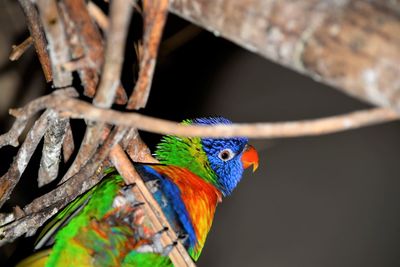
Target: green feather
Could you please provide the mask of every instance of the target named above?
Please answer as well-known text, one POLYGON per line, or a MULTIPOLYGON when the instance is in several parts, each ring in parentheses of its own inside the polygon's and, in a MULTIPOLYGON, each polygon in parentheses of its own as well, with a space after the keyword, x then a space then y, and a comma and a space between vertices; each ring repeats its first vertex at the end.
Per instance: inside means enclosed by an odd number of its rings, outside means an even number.
MULTIPOLYGON (((82 263, 84 263, 87 256, 87 252, 84 248, 77 246, 71 246, 70 243, 74 236, 83 228, 87 226, 89 222, 93 219, 99 220, 109 211, 112 206, 113 201, 116 195, 123 184, 123 180, 121 176, 117 175, 113 175, 111 179, 107 179, 91 190, 88 195, 91 195, 91 198, 80 214, 72 219, 68 224, 57 233, 56 238, 56 242, 53 248, 53 250, 47 262, 46 266, 63 266, 59 264, 62 262, 61 255, 66 255, 77 260, 82 263)), ((67 210, 76 205, 74 201, 67 208, 67 210)))
POLYGON ((135 251, 131 251, 133 252, 129 253, 122 263, 122 267, 130 267, 134 266, 143 267, 172 267, 173 265, 170 260, 168 256, 162 256, 158 254, 150 253, 138 253, 135 251))
MULTIPOLYGON (((180 137, 168 135, 162 138, 160 143, 156 146, 155 156, 162 164, 179 166, 188 169, 195 174, 201 177, 212 184, 217 184, 217 176, 210 166, 207 155, 203 149, 201 142, 201 138, 197 137, 180 137)), ((191 124, 192 120, 186 120, 181 123, 184 124, 191 124)))

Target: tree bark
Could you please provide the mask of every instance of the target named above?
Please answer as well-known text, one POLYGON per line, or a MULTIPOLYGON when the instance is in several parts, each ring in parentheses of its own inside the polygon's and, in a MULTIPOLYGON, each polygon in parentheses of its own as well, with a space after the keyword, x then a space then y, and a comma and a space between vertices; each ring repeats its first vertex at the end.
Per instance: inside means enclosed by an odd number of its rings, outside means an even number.
POLYGON ((332 86, 348 94, 376 105, 394 108, 400 112, 400 0, 391 1, 319 0, 294 1, 290 0, 173 0, 170 6, 170 11, 212 32, 216 35, 220 35, 251 51, 259 54, 275 62, 312 77, 316 80, 332 86))

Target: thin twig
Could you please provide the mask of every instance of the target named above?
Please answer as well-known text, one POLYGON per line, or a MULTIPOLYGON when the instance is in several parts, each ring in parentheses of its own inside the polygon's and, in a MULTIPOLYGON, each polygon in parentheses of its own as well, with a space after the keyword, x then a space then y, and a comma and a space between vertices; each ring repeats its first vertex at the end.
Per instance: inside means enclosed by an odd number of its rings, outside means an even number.
POLYGON ((0 179, 0 208, 8 198, 19 180, 29 162, 31 157, 44 134, 47 128, 49 120, 52 120, 51 116, 57 114, 51 112, 48 110, 42 114, 42 115, 35 123, 29 132, 24 142, 18 152, 14 160, 9 169, 0 179))
POLYGON ((27 237, 35 234, 36 230, 49 218, 58 212, 61 208, 63 203, 59 202, 52 205, 51 207, 45 208, 37 212, 23 217, 17 220, 7 224, 0 226, 0 246, 13 241, 20 236, 26 233, 27 237))
POLYGON ((120 82, 120 78, 124 54, 127 32, 132 12, 132 8, 131 5, 127 4, 126 0, 115 0, 111 2, 110 13, 110 29, 108 33, 105 54, 105 60, 101 79, 99 87, 93 102, 95 106, 106 108, 111 107, 115 97, 118 86, 120 82))
POLYGON ((53 74, 53 82, 55 87, 57 88, 69 86, 72 84, 72 76, 71 72, 63 70, 61 67, 64 63, 71 61, 69 48, 68 43, 66 37, 65 28, 63 22, 61 18, 58 9, 56 0, 37 0, 37 4, 41 20, 45 31, 48 44, 47 49, 48 47, 51 62, 51 66, 53 74))
POLYGON ((62 95, 70 97, 77 97, 78 95, 77 91, 72 88, 65 88, 67 89, 58 90, 49 95, 40 98, 39 102, 44 101, 41 105, 37 102, 33 105, 27 105, 23 108, 17 109, 11 109, 10 114, 16 117, 16 120, 9 131, 7 133, 0 135, 0 148, 7 145, 11 145, 15 147, 19 145, 18 139, 25 128, 27 123, 31 117, 44 107, 43 103, 51 100, 53 95, 62 95), (42 108, 37 109, 40 105, 42 108))
POLYGON ((99 81, 99 73, 104 60, 103 55, 104 51, 102 37, 99 30, 91 18, 87 9, 86 1, 82 0, 67 0, 59 2, 59 5, 62 11, 62 15, 64 22, 73 58, 83 62, 77 70, 84 87, 84 95, 91 97, 95 95, 97 86, 99 81))
MULTIPOLYGON (((94 157, 90 159, 82 169, 70 179, 52 191, 36 199, 30 204, 26 206, 23 210, 27 215, 13 222, 3 225, 0 223, 0 246, 7 242, 11 242, 23 234, 33 235, 38 228, 49 218, 56 213, 79 195, 95 185, 103 175, 100 166, 111 150, 123 137, 128 129, 124 128, 116 128, 109 136, 102 147, 98 149, 98 150, 94 157)), ((8 217, 3 215, 3 219, 8 217)))
POLYGON ((12 46, 12 50, 9 56, 9 60, 14 61, 18 60, 26 51, 33 43, 33 40, 31 36, 30 36, 24 40, 21 44, 12 46))
POLYGON ((100 127, 96 123, 89 122, 87 126, 85 134, 83 139, 78 153, 70 167, 61 180, 60 183, 63 183, 69 179, 78 172, 95 153, 97 148, 103 140, 104 133, 108 133, 109 127, 104 126, 100 127))
POLYGON ((203 126, 199 125, 185 125, 132 112, 121 112, 113 110, 98 108, 84 101, 57 95, 49 95, 36 99, 28 104, 20 110, 16 110, 15 113, 21 113, 24 109, 28 114, 24 116, 30 116, 42 109, 49 108, 56 110, 63 116, 107 123, 122 126, 131 127, 150 132, 162 134, 169 134, 182 136, 224 137, 241 136, 245 136, 253 138, 283 138, 305 136, 311 136, 327 134, 359 128, 376 124, 398 120, 400 115, 391 109, 385 108, 375 108, 367 110, 351 112, 346 114, 317 119, 297 121, 266 123, 246 123, 226 125, 203 126))
MULTIPOLYGON (((55 88, 59 88, 69 86, 72 84, 72 73, 69 71, 62 68, 63 64, 71 60, 70 51, 66 34, 66 28, 64 22, 62 21, 61 14, 57 5, 57 1, 53 0, 38 0, 37 5, 48 43, 47 48, 49 52, 51 63, 53 78, 53 84, 55 88)), ((53 121, 50 122, 49 129, 47 129, 45 136, 39 172, 38 181, 39 186, 42 186, 56 179, 58 175, 58 168, 61 156, 61 148, 63 143, 64 137, 68 123, 68 119, 62 118, 55 116, 53 121)))
POLYGON ((143 0, 144 20, 143 53, 140 59, 140 66, 139 77, 132 94, 129 99, 127 107, 129 109, 137 109, 145 107, 148 99, 157 58, 158 49, 162 35, 168 12, 169 0, 151 1, 153 0, 143 0))
POLYGON ((103 31, 107 32, 109 27, 109 22, 107 17, 104 13, 96 4, 91 1, 89 1, 88 6, 88 10, 90 14, 99 26, 103 31))
MULTIPOLYGON (((171 226, 156 201, 148 190, 142 179, 140 177, 135 170, 132 164, 125 153, 119 145, 117 145, 110 151, 110 159, 117 170, 122 176, 127 184, 135 183, 137 185, 132 188, 136 198, 140 201, 146 203, 143 205, 146 215, 147 215, 156 231, 168 226, 168 230, 162 235, 161 240, 163 246, 168 246, 177 240, 177 237, 171 226)), ((169 256, 174 266, 195 266, 193 262, 180 242, 179 242, 170 253, 169 256)))
POLYGON ((71 201, 70 196, 72 195, 76 196, 84 192, 95 184, 100 180, 90 178, 97 170, 100 173, 99 167, 107 156, 112 147, 118 143, 123 137, 126 132, 125 128, 118 128, 120 129, 113 130, 101 147, 97 149, 93 157, 74 175, 64 183, 51 192, 35 200, 23 209, 26 214, 30 214, 50 205, 55 202, 68 197, 71 201))
POLYGON ((26 22, 31 36, 33 39, 33 43, 43 70, 44 75, 47 82, 50 82, 52 79, 52 73, 51 69, 49 56, 46 48, 47 46, 47 42, 41 27, 41 23, 39 18, 38 13, 31 0, 19 0, 19 2, 25 15, 26 22))
MULTIPOLYGON (((59 169, 59 165, 60 161, 62 145, 63 145, 67 127, 69 124, 69 119, 61 118, 55 114, 50 117, 54 119, 49 122, 49 126, 44 136, 44 140, 41 159, 39 168, 37 182, 38 180, 38 186, 41 187, 51 182, 57 178, 59 169)), ((48 111, 54 113, 53 109, 48 111)))
MULTIPOLYGON (((123 60, 125 45, 125 41, 130 20, 132 11, 131 5, 126 5, 126 0, 115 0, 111 3, 110 12, 110 30, 108 34, 105 53, 103 70, 98 90, 93 101, 93 105, 105 108, 109 108, 114 101, 115 95, 120 83, 120 78, 123 60)), ((102 123, 95 124, 89 124, 87 128, 77 156, 70 168, 61 180, 62 183, 71 177, 89 158, 91 158, 100 142, 103 133, 107 127, 102 123)))
POLYGON ((122 147, 127 153, 132 160, 138 162, 154 163, 158 163, 158 161, 153 157, 152 156, 150 150, 144 142, 142 141, 136 128, 130 128, 130 129, 121 143, 122 147))
POLYGON ((68 123, 64 140, 63 145, 63 158, 65 164, 68 160, 69 160, 72 155, 75 148, 74 139, 70 123, 68 123))

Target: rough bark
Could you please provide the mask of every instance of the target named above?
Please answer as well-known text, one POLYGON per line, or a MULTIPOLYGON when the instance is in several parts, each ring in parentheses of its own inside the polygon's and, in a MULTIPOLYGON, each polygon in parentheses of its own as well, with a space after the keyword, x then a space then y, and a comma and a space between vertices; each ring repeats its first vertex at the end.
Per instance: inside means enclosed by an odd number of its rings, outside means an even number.
POLYGON ((269 59, 338 89, 350 95, 377 105, 393 107, 400 112, 400 10, 395 3, 399 1, 317 0, 298 1, 286 0, 247 0, 243 1, 221 0, 212 1, 204 0, 173 0, 169 8, 172 12, 186 19, 207 29, 216 35, 220 35, 240 45, 269 59))

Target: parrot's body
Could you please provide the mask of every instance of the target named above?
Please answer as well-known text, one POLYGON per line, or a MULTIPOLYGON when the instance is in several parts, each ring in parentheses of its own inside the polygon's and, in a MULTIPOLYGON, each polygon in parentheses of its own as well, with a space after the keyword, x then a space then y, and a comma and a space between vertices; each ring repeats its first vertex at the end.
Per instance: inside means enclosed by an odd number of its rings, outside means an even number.
MULTIPOLYGON (((208 138, 165 136, 157 148, 155 155, 161 164, 148 164, 138 163, 134 165, 136 169, 159 204, 175 232, 180 236, 185 236, 183 243, 192 258, 197 260, 204 245, 206 237, 211 226, 215 210, 222 197, 230 194, 240 180, 244 169, 253 164, 254 170, 258 164, 258 155, 245 138, 212 139, 208 138)), ((143 224, 143 212, 134 198, 125 188, 122 177, 110 170, 105 179, 99 184, 81 196, 64 209, 47 227, 38 243, 38 248, 53 242, 52 236, 55 231, 61 228, 55 235, 55 243, 52 249, 37 256, 32 256, 21 263, 29 263, 21 266, 167 266, 172 265, 167 255, 171 248, 162 247, 159 239, 160 233, 155 233, 143 224)), ((208 118, 183 122, 189 124, 230 124, 228 120, 221 118, 208 118)))

